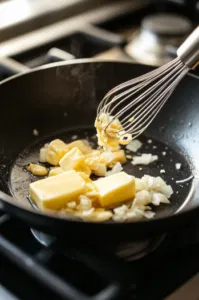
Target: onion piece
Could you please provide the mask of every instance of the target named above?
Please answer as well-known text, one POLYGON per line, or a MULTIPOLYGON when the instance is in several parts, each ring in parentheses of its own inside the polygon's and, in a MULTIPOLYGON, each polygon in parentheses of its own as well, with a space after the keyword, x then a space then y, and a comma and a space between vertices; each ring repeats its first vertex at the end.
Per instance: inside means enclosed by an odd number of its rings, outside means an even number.
POLYGON ((152 201, 151 201, 153 205, 158 206, 161 204, 159 203, 163 203, 167 204, 170 203, 170 202, 166 196, 160 193, 153 193, 152 197, 152 201))
POLYGON ((138 139, 134 139, 136 140, 132 140, 126 147, 127 150, 134 152, 136 152, 141 148, 142 144, 138 139))
POLYGON ((157 155, 147 154, 145 153, 140 156, 135 156, 133 157, 133 161, 131 162, 133 165, 137 165, 139 164, 143 165, 147 165, 157 160, 158 160, 158 156, 157 155))
POLYGON ((124 169, 123 168, 122 166, 118 161, 115 165, 110 171, 106 172, 106 176, 105 174, 106 177, 120 172, 124 169))

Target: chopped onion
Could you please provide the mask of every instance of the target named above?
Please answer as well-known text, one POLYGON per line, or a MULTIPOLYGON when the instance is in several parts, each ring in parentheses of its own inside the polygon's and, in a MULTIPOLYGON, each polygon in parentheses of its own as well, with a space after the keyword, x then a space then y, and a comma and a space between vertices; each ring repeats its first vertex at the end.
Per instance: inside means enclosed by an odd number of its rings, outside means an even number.
POLYGON ((126 149, 132 151, 133 152, 137 152, 139 148, 140 149, 142 145, 142 143, 137 139, 133 140, 126 146, 126 149))
POLYGON ((125 215, 127 213, 128 209, 129 208, 125 205, 121 205, 123 206, 118 207, 113 210, 115 214, 121 217, 125 215))
POLYGON ((165 195, 164 195, 160 193, 153 193, 152 198, 152 203, 153 205, 158 206, 161 204, 159 203, 170 203, 170 202, 165 195))
POLYGON ((39 135, 39 131, 36 129, 33 130, 33 135, 36 136, 38 136, 39 135))
POLYGON ((67 207, 72 209, 75 208, 76 208, 76 202, 74 201, 69 202, 67 203, 67 207))
POLYGON ((146 180, 144 180, 143 176, 142 179, 138 178, 135 178, 136 192, 144 190, 147 190, 148 188, 148 184, 146 180))
POLYGON ((113 168, 111 168, 113 169, 105 173, 107 174, 104 176, 108 176, 121 172, 123 169, 122 165, 118 162, 117 162, 113 168))
POLYGON ((146 190, 142 190, 136 193, 135 201, 134 199, 132 207, 146 205, 150 203, 151 203, 152 198, 150 192, 149 192, 146 190))
POLYGON ((175 164, 176 170, 180 170, 181 168, 181 163, 177 163, 175 164))
POLYGON ((80 200, 80 204, 79 206, 80 210, 90 210, 92 207, 92 203, 91 199, 90 199, 87 197, 83 195, 82 194, 79 198, 80 200))
POLYGON ((150 219, 154 217, 155 215, 155 213, 151 211, 145 211, 144 213, 144 217, 148 219, 150 219))
POLYGON ((111 162, 114 158, 114 156, 113 152, 109 151, 104 151, 101 155, 101 157, 100 155, 101 159, 107 163, 111 162))
POLYGON ((143 218, 143 213, 139 213, 142 212, 141 210, 139 211, 130 211, 126 214, 125 219, 125 220, 132 221, 137 221, 143 218))
POLYGON ((147 154, 143 154, 140 156, 134 156, 133 159, 132 164, 135 165, 141 164, 142 165, 147 165, 157 160, 158 160, 158 156, 157 155, 147 154))
POLYGON ((166 196, 167 198, 171 198, 169 197, 173 194, 173 190, 171 186, 170 185, 166 185, 166 184, 160 188, 160 192, 166 196))
POLYGON ((77 135, 73 135, 71 138, 73 140, 75 140, 79 137, 77 135))
POLYGON ((166 173, 167 172, 163 169, 160 170, 161 175, 162 173, 166 173))
POLYGON ((89 208, 91 209, 82 211, 82 215, 85 216, 91 215, 94 211, 94 208, 89 208))
POLYGON ((126 155, 126 158, 130 160, 134 159, 132 158, 134 157, 130 155, 126 155))

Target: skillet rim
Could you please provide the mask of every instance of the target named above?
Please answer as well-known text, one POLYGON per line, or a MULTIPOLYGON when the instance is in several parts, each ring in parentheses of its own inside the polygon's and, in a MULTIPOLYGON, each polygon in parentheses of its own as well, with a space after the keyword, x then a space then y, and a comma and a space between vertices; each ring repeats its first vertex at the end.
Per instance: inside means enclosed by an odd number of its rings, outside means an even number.
MULTIPOLYGON (((164 217, 160 217, 149 219, 143 219, 139 221, 123 222, 116 221, 109 223, 104 222, 84 221, 76 217, 72 217, 68 216, 68 218, 61 215, 56 215, 53 213, 46 212, 33 210, 32 208, 25 207, 17 202, 13 204, 13 196, 7 195, 10 199, 4 200, 0 198, 0 212, 1 208, 5 213, 9 213, 9 211, 4 211, 4 206, 11 207, 11 211, 16 209, 24 213, 27 212, 31 214, 40 218, 44 218, 56 220, 62 222, 72 222, 84 224, 91 224, 97 227, 98 226, 110 227, 115 226, 127 226, 131 224, 134 226, 145 226, 146 223, 151 226, 155 226, 158 224, 170 222, 176 220, 187 219, 187 216, 192 215, 199 213, 199 205, 190 208, 185 211, 181 210, 181 208, 174 213, 173 215, 169 215, 164 217)), ((102 63, 110 63, 138 65, 155 69, 155 67, 153 66, 118 60, 111 60, 103 59, 87 58, 85 59, 76 59, 58 62, 48 64, 31 69, 24 72, 16 74, 0 82, 0 87, 8 82, 12 81, 16 78, 47 69, 54 68, 61 66, 77 64, 102 63)), ((197 183, 199 183, 196 177, 195 179, 194 177, 188 197, 191 197, 194 191, 194 178, 197 183)), ((185 76, 190 76, 199 81, 199 76, 195 74, 189 73, 185 76)), ((14 212, 14 216, 18 214, 14 212)))
MULTIPOLYGON (((53 67, 57 67, 65 65, 69 65, 76 64, 77 61, 77 64, 84 63, 82 64, 93 63, 113 63, 124 64, 139 65, 151 68, 154 69, 158 68, 151 65, 146 65, 129 61, 115 60, 104 59, 90 58, 84 58, 82 59, 73 59, 65 61, 49 63, 32 69, 30 69, 21 73, 18 73, 5 79, 0 82, 0 86, 5 83, 10 81, 18 77, 24 76, 24 75, 28 74, 33 73, 36 71, 53 68, 53 67)), ((185 76, 185 77, 188 76, 192 77, 196 79, 199 79, 199 75, 198 75, 188 72, 185 76)))

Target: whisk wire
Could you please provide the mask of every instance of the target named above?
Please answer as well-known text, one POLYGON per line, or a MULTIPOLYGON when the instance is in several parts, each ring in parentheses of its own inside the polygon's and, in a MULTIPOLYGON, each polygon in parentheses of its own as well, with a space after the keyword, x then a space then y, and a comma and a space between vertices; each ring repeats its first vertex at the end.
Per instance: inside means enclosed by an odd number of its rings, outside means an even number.
MULTIPOLYGON (((115 90, 119 91, 119 90, 127 87, 133 84, 132 83, 132 82, 137 83, 141 81, 145 81, 147 78, 151 78, 151 74, 152 76, 156 70, 153 70, 149 72, 127 81, 123 83, 118 85, 109 91, 106 95, 106 96, 110 96, 111 94, 115 92, 115 90)), ((166 71, 175 64, 182 63, 178 58, 173 59, 175 60, 169 62, 166 64, 159 67, 159 71, 165 72, 163 71, 166 70, 166 71)))
MULTIPOLYGON (((180 69, 178 72, 177 72, 166 82, 153 94, 149 97, 145 103, 141 103, 140 105, 136 107, 132 115, 132 112, 123 119, 122 124, 126 131, 128 131, 129 127, 133 126, 132 125, 128 120, 133 116, 133 123, 137 121, 137 116, 142 113, 145 114, 146 112, 146 115, 145 116, 150 113, 153 108, 166 94, 170 87, 165 88, 167 86, 169 82, 172 82, 181 71, 180 69), (162 90, 164 92, 161 94, 162 90), (152 109, 149 108, 153 107, 152 108, 152 109), (157 97, 160 96, 159 98, 157 97), (126 125, 127 123, 127 127, 126 125), (165 89, 166 88, 166 91, 165 89)), ((158 82, 161 83, 161 82, 162 81, 158 82)))
POLYGON ((154 119, 172 94, 175 88, 188 71, 189 69, 178 57, 172 61, 148 73, 120 84, 107 93, 100 103, 97 110, 97 118, 103 113, 113 116, 108 123, 105 129, 106 130, 115 119, 119 119, 122 125, 123 129, 118 132, 122 135, 128 133, 132 134, 132 137, 135 138, 145 130, 154 119))
MULTIPOLYGON (((154 89, 155 88, 157 87, 171 75, 169 74, 167 74, 167 75, 153 85, 149 87, 146 91, 140 94, 140 95, 127 105, 122 108, 119 112, 115 114, 115 118, 120 118, 120 117, 124 112, 128 111, 128 109, 133 107, 134 106, 139 102, 143 102, 143 98, 146 96, 149 96, 154 89)), ((157 79, 158 79, 155 75, 152 80, 151 78, 148 82, 147 80, 147 82, 144 87, 145 87, 157 79)), ((107 126, 107 127, 110 126, 110 125, 113 120, 111 120, 107 126)), ((172 71, 172 75, 174 73, 177 68, 177 67, 172 71)), ((126 118, 123 119, 122 124, 127 118, 126 116, 126 118)), ((131 117, 129 116, 128 116, 129 119, 131 117)), ((110 113, 111 115, 111 110, 110 113)), ((120 103, 122 103, 121 101, 120 103)))
MULTIPOLYGON (((107 93, 100 103, 97 109, 97 115, 98 117, 102 110, 104 111, 106 104, 109 100, 109 98, 117 92, 117 93, 122 89, 126 88, 129 86, 135 85, 137 83, 141 82, 146 81, 147 78, 151 79, 151 75, 152 75, 156 74, 156 70, 152 70, 152 71, 138 77, 125 82, 115 87, 107 93)), ((179 59, 175 58, 172 62, 167 63, 167 64, 160 67, 159 70, 160 72, 161 70, 163 75, 165 73, 163 72, 168 72, 173 65, 177 64, 182 63, 179 59), (172 63, 173 61, 173 64, 172 63)), ((126 93, 129 93, 129 90, 126 90, 126 93)), ((120 99, 123 95, 123 94, 119 94, 121 95, 120 99)), ((119 99, 117 98, 114 100, 116 101, 119 99)), ((130 90, 131 92, 131 89, 130 90)))

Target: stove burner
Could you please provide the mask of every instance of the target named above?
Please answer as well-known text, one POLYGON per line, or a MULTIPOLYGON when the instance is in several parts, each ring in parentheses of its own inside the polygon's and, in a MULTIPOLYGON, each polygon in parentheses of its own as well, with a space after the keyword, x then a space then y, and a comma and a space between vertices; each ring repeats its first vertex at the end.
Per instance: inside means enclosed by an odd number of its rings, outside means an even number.
POLYGON ((140 241, 137 241, 119 246, 116 250, 116 255, 121 258, 125 259, 127 261, 133 261, 141 258, 148 255, 159 247, 159 246, 163 241, 166 235, 164 234, 160 235, 162 236, 155 237, 140 241))
POLYGON ((191 29, 191 25, 189 20, 184 17, 185 16, 182 17, 178 15, 170 14, 159 14, 155 15, 151 15, 143 19, 142 25, 142 29, 146 31, 148 31, 154 34, 171 37, 172 36, 176 37, 177 36, 184 36, 189 33, 191 29))
POLYGON ((126 47, 125 50, 130 57, 134 58, 138 62, 146 64, 158 66, 170 61, 173 57, 169 54, 168 50, 168 46, 177 48, 187 36, 191 30, 192 26, 190 21, 186 18, 178 15, 172 14, 158 14, 156 15, 151 15, 143 19, 140 29, 136 36, 133 37, 130 42, 126 47))
MULTIPOLYGON (((164 239, 166 235, 162 233, 162 235, 157 237, 151 238, 149 238, 145 240, 132 242, 119 245, 116 249, 113 250, 116 255, 117 256, 127 261, 133 261, 141 258, 149 254, 155 250, 161 244, 164 239)), ((34 229, 30 229, 33 235, 39 243, 46 247, 50 247, 52 244, 56 243, 56 237, 54 237, 48 234, 38 231, 34 229)))

